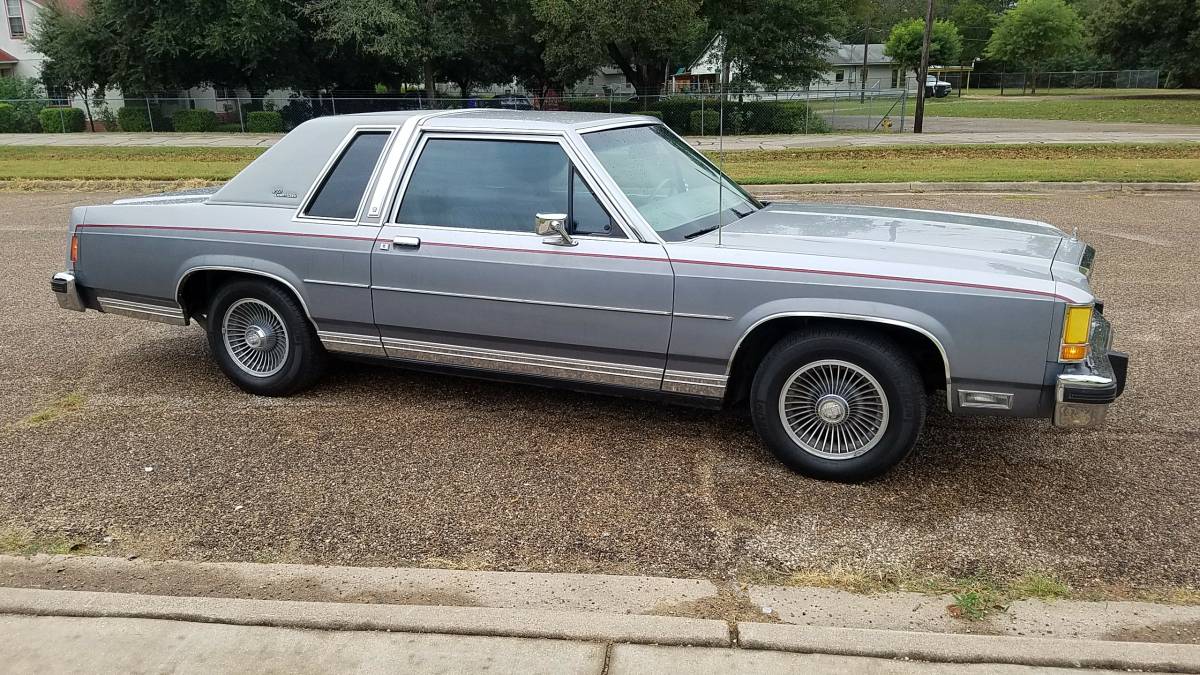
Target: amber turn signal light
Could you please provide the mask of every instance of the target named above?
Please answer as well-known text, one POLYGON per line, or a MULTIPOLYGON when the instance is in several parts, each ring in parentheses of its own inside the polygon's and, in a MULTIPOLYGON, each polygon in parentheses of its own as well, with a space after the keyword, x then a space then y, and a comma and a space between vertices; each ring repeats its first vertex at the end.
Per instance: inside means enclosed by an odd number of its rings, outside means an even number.
POLYGON ((77 263, 79 258, 79 242, 77 234, 73 234, 70 243, 70 263, 77 263))
POLYGON ((1087 357, 1088 349, 1088 345, 1063 345, 1061 348, 1060 359, 1064 361, 1080 361, 1087 357))

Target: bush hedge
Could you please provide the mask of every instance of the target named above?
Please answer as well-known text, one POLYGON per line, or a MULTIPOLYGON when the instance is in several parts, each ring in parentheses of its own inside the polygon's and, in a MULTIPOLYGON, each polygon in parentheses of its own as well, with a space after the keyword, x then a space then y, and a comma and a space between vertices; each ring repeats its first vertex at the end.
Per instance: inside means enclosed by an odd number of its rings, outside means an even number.
POLYGON ((0 103, 0 133, 12 133, 17 132, 17 126, 16 111, 13 105, 6 103, 0 103))
POLYGON ((145 106, 126 106, 118 110, 117 119, 121 131, 130 132, 165 131, 172 130, 170 120, 161 114, 161 109, 153 106, 149 112, 145 106))
POLYGON ((86 127, 84 111, 73 107, 47 107, 38 112, 38 117, 42 132, 47 133, 82 132, 86 127))
POLYGON ((176 111, 172 116, 174 131, 191 133, 216 131, 218 124, 218 118, 214 111, 206 109, 187 109, 176 111))
POLYGON ((639 101, 623 100, 611 100, 605 97, 565 99, 566 110, 577 112, 626 113, 634 113, 644 106, 639 101))
POLYGON ((12 102, 7 131, 19 133, 36 133, 41 131, 38 112, 50 103, 45 97, 44 89, 41 83, 33 78, 0 77, 0 100, 12 102))
MULTIPOLYGON (((723 130, 725 134, 800 134, 827 133, 831 131, 829 124, 820 116, 812 112, 806 104, 795 102, 748 101, 744 102, 727 102, 724 108, 725 117, 723 130)), ((720 132, 719 102, 714 109, 694 110, 690 113, 687 132, 693 134, 714 135, 720 132)))
POLYGON ((254 133, 282 133, 284 130, 284 122, 282 114, 277 111, 254 111, 246 114, 246 131, 254 133))
POLYGON ((641 110, 639 111, 635 111, 633 114, 652 117, 662 120, 663 118, 663 114, 661 111, 651 110, 641 110))

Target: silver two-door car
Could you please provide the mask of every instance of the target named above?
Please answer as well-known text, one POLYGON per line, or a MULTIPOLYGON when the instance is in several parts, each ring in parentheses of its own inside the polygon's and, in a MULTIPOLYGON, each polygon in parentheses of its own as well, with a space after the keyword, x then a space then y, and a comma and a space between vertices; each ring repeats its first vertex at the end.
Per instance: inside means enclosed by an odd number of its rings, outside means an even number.
POLYGON ((50 282, 60 305, 182 325, 200 323, 220 368, 243 390, 266 396, 289 395, 315 382, 329 354, 373 358, 411 366, 661 398, 712 407, 747 405, 761 438, 784 463, 809 476, 853 482, 881 475, 914 448, 930 401, 958 415, 985 414, 1046 418, 1065 428, 1098 425, 1123 389, 1128 357, 1111 349, 1112 331, 1089 285, 1094 249, 1045 223, 1008 218, 888 208, 760 202, 657 120, 643 116, 458 109, 318 118, 296 128, 220 189, 137 198, 73 209, 69 225, 67 267, 50 282))

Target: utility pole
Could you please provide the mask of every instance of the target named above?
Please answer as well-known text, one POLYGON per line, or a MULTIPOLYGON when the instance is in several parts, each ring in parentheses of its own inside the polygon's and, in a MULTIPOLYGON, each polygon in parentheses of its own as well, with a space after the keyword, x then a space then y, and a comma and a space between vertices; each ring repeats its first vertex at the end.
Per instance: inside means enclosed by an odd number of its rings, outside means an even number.
POLYGON ((927 0, 927 4, 923 40, 917 86, 917 98, 914 116, 914 133, 922 133, 925 101, 926 95, 926 83, 928 75, 930 43, 933 26, 933 0, 927 0))

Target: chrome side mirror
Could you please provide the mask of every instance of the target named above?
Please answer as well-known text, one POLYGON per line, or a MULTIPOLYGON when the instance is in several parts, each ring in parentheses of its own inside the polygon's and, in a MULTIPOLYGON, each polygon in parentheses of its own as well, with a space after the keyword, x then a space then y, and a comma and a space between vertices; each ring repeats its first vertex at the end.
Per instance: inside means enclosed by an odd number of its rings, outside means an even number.
POLYGON ((567 227, 568 214, 560 213, 536 213, 534 233, 547 238, 542 241, 547 244, 563 246, 573 246, 578 243, 569 233, 567 227))

